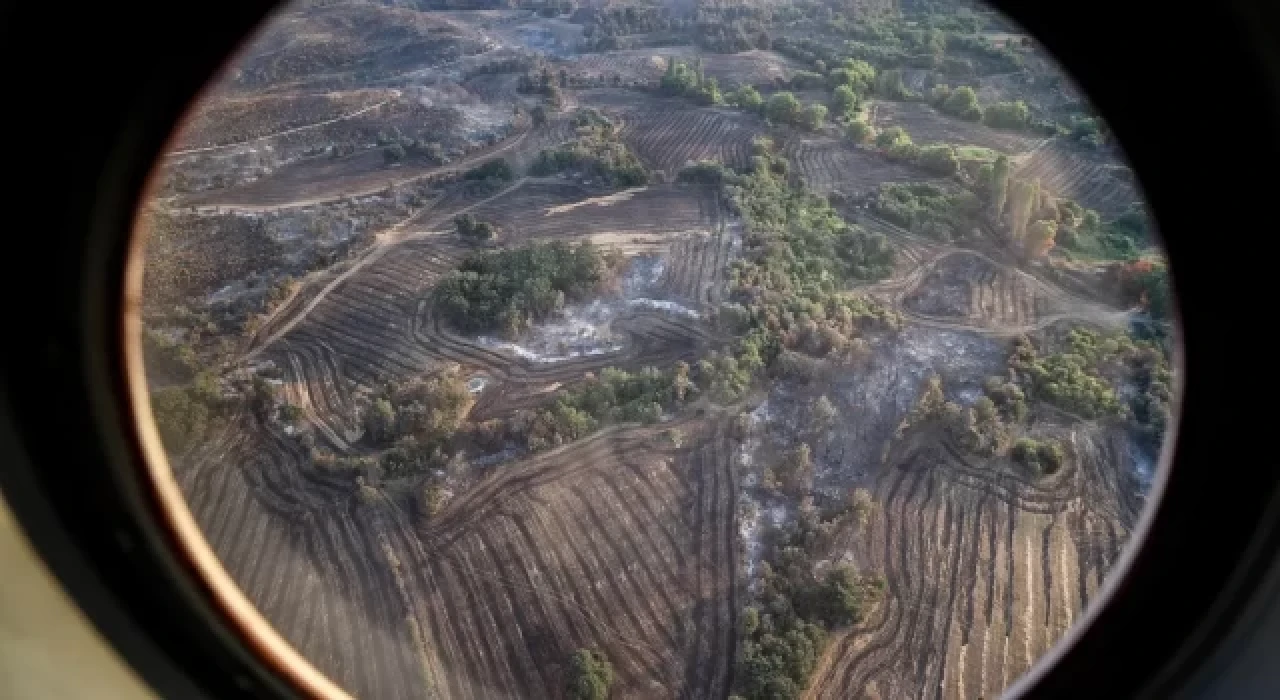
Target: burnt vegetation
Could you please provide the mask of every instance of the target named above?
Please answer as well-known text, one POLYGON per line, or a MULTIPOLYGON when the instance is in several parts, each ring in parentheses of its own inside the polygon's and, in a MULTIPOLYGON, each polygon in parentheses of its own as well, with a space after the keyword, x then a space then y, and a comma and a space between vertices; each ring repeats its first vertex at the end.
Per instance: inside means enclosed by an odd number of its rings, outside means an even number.
POLYGON ((165 163, 159 197, 148 205, 143 349, 156 426, 196 518, 237 584, 287 639, 353 695, 382 698, 701 698, 996 697, 1062 636, 1098 591, 1133 528, 1177 407, 1175 303, 1155 230, 1105 126, 1028 36, 972 2, 507 2, 463 0, 410 3, 307 2, 288 9, 201 106, 165 163))

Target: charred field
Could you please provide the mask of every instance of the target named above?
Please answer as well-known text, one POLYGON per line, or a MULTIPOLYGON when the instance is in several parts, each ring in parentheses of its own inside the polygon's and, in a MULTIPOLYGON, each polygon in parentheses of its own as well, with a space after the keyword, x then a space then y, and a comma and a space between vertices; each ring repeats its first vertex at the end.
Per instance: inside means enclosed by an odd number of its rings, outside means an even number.
POLYGON ((147 241, 143 340, 155 414, 179 483, 208 540, 251 602, 318 668, 358 698, 565 698, 582 649, 608 661, 611 698, 966 698, 998 696, 1061 638, 1097 594, 1134 530, 1172 413, 1171 320, 1158 303, 1163 265, 1128 170, 1075 110, 1079 100, 1049 62, 983 15, 856 2, 833 22, 817 11, 773 12, 759 3, 660 3, 516 9, 494 3, 376 2, 301 2, 285 10, 192 114, 170 148, 140 222, 147 241), (928 93, 973 86, 973 109, 928 93), (919 23, 946 27, 940 49, 919 23), (900 126, 907 142, 878 138, 900 126))

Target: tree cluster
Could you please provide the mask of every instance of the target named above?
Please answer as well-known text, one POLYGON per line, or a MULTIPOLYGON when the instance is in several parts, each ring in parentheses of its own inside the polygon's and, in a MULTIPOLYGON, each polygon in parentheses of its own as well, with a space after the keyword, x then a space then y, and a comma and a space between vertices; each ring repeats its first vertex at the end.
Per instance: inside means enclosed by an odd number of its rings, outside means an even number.
POLYGON ((877 213, 889 220, 912 231, 946 241, 968 238, 976 226, 982 212, 982 205, 976 196, 967 191, 955 191, 925 183, 893 183, 882 185, 871 205, 877 213))
POLYGON ((1056 473, 1061 467, 1065 459, 1065 453, 1061 443, 1055 440, 1038 441, 1031 438, 1021 438, 1014 443, 1011 451, 1011 455, 1015 461, 1038 473, 1049 474, 1056 473))
POLYGON ((598 177, 615 187, 630 187, 646 184, 649 179, 649 172, 627 146, 617 139, 614 124, 594 109, 583 109, 574 114, 572 122, 577 131, 577 139, 558 148, 542 150, 528 171, 533 175, 544 176, 569 171, 577 171, 587 175, 598 177))
MULTIPOLYGON (((876 136, 876 144, 889 159, 910 164, 939 176, 952 176, 960 170, 960 162, 955 148, 947 144, 936 144, 921 146, 914 143, 908 133, 901 127, 894 126, 882 131, 876 136)), ((857 126, 862 122, 852 122, 847 132, 853 140, 866 142, 870 135, 870 127, 857 126)))
POLYGON ((456 272, 438 285, 434 293, 434 300, 442 317, 457 329, 467 332, 499 331, 508 338, 518 337, 535 322, 560 311, 566 302, 578 301, 609 290, 614 282, 614 258, 603 254, 588 241, 574 247, 562 241, 494 252, 480 252, 467 257, 456 272))
POLYGON ((672 58, 667 61, 667 67, 660 81, 660 89, 665 94, 690 98, 703 105, 718 105, 724 101, 717 80, 713 77, 705 76, 700 61, 694 64, 688 64, 672 58))
POLYGON ((614 678, 614 673, 611 664, 601 651, 583 648, 576 651, 571 657, 566 678, 565 695, 569 700, 607 700, 614 678))
POLYGON ((480 221, 470 214, 464 214, 454 218, 455 229, 460 237, 470 241, 479 242, 487 242, 495 237, 497 230, 490 222, 480 221))
POLYGON ((388 474, 395 474, 423 471, 429 466, 440 466, 449 459, 454 438, 463 426, 467 415, 474 403, 474 397, 468 389, 458 366, 452 365, 437 371, 396 384, 385 386, 373 397, 364 413, 366 439, 374 446, 396 448, 383 455, 383 465, 388 474))
POLYGON ((672 407, 692 400, 698 391, 690 376, 690 367, 682 362, 665 371, 649 367, 633 372, 612 368, 605 368, 598 377, 591 377, 571 389, 559 391, 550 405, 518 413, 512 422, 513 431, 520 436, 531 451, 538 451, 555 447, 583 438, 603 426, 615 422, 655 423, 672 407))
POLYGON ((760 583, 759 593, 751 606, 745 607, 741 620, 741 649, 735 674, 734 693, 747 700, 790 700, 799 697, 806 687, 832 630, 862 622, 870 608, 883 597, 885 585, 881 577, 861 573, 847 564, 833 566, 819 574, 816 564, 830 544, 837 521, 822 521, 814 508, 806 507, 794 525, 767 531, 764 540, 765 550, 759 573, 760 583))

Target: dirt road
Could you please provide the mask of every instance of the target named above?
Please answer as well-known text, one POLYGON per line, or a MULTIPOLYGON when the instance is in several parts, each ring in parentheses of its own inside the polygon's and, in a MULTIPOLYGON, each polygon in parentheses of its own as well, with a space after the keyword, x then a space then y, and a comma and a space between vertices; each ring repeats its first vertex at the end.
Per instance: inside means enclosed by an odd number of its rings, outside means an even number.
POLYGON ((393 97, 344 115, 326 120, 279 131, 255 138, 237 142, 199 148, 179 150, 168 153, 166 157, 176 157, 231 149, 270 140, 274 138, 317 128, 356 117, 377 109, 389 103, 401 94, 399 90, 393 90, 393 97))

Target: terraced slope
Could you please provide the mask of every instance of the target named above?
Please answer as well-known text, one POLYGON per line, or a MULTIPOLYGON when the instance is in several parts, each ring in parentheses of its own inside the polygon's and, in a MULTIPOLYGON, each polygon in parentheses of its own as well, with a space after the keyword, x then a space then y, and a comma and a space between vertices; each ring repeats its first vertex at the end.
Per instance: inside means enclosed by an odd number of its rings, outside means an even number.
POLYGON ((1134 524, 1140 505, 1131 495, 1132 484, 1120 484, 1114 468, 1123 437, 1095 427, 1082 425, 1071 434, 1080 462, 1045 482, 1034 482, 978 464, 936 441, 908 445, 896 452, 876 480, 875 496, 881 507, 867 535, 857 543, 861 555, 884 569, 889 593, 878 614, 837 641, 829 650, 822 671, 807 695, 813 698, 879 697, 996 698, 1059 639, 1097 590, 1134 524))

